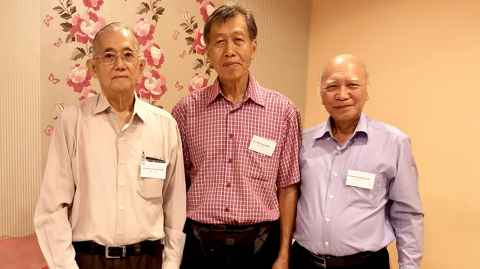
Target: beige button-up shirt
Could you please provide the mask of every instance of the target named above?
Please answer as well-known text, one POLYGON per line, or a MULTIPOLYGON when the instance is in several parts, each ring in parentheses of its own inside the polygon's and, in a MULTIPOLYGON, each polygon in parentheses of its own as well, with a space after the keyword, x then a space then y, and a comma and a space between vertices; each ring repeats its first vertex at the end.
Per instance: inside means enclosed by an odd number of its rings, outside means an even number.
POLYGON ((80 106, 66 107, 56 126, 54 134, 51 139, 43 181, 34 219, 35 227, 39 243, 50 269, 63 268, 79 268, 74 260, 75 252, 71 241, 92 240, 102 245, 115 246, 131 244, 146 240, 163 239, 165 246, 163 257, 163 269, 178 268, 181 260, 185 238, 183 232, 186 210, 185 183, 181 141, 175 120, 166 111, 150 105, 136 98, 132 119, 121 129, 116 128, 115 117, 110 105, 102 94, 85 100, 80 106), (147 157, 163 160, 167 165, 166 175, 164 179, 140 177, 141 163, 147 157))

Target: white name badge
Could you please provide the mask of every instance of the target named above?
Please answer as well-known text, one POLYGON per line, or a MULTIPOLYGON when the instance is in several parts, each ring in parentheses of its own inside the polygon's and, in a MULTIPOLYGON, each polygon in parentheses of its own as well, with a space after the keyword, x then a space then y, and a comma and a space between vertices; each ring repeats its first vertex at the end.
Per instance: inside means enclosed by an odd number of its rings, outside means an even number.
POLYGON ((251 141, 248 149, 256 152, 262 154, 266 155, 271 157, 276 147, 276 142, 273 140, 268 139, 258 136, 254 135, 251 141))
POLYGON ((153 161, 144 160, 141 162, 140 177, 144 178, 165 179, 166 177, 167 163, 163 162, 153 161))
POLYGON ((346 180, 346 185, 349 186, 357 187, 371 190, 374 186, 375 180, 375 174, 356 170, 348 170, 346 180))

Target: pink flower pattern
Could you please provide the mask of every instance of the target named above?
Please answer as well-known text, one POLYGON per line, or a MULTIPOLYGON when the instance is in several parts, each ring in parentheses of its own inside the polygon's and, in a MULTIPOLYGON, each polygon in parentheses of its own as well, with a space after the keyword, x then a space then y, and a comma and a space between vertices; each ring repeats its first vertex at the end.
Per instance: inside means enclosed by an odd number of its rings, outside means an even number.
POLYGON ((196 53, 201 55, 205 54, 206 50, 206 45, 203 38, 203 33, 199 30, 197 29, 195 32, 194 36, 194 40, 192 44, 193 49, 196 53))
POLYGON ((154 43, 151 44, 145 48, 144 52, 144 56, 148 65, 150 65, 153 67, 157 68, 157 69, 161 67, 165 60, 164 54, 159 45, 154 43))
POLYGON ((83 0, 85 7, 93 9, 96 11, 98 11, 104 2, 103 0, 83 0))
POLYGON ((67 85, 68 85, 73 88, 74 92, 81 93, 82 93, 83 89, 90 86, 91 75, 89 73, 87 69, 79 64, 75 64, 71 71, 68 75, 67 80, 67 85))
POLYGON ((208 21, 209 16, 215 11, 215 7, 211 1, 205 0, 195 0, 199 5, 199 11, 203 21, 198 22, 195 16, 191 16, 188 12, 184 12, 184 21, 180 25, 183 29, 185 33, 185 40, 188 47, 181 56, 182 59, 186 53, 194 56, 193 69, 195 73, 188 86, 188 91, 191 92, 198 90, 206 86, 211 76, 212 68, 211 64, 208 61, 206 54, 207 50, 201 29, 200 23, 208 21))
POLYGON ((155 32, 155 25, 152 24, 148 22, 146 22, 144 18, 140 18, 142 19, 138 20, 134 28, 134 32, 137 39, 140 44, 144 46, 150 41, 153 39, 153 35, 155 32))
POLYGON ((196 73, 192 79, 191 80, 188 87, 188 91, 191 93, 195 91, 201 90, 205 88, 207 86, 208 82, 208 77, 205 75, 196 73))
POLYGON ((167 90, 166 85, 166 81, 165 77, 155 70, 151 70, 151 71, 144 75, 140 83, 139 88, 137 91, 140 97, 145 98, 145 99, 150 98, 153 100, 159 100, 167 90))
POLYGON ((91 41, 94 37, 98 30, 100 30, 105 24, 104 19, 99 17, 96 13, 92 12, 88 12, 86 16, 83 17, 77 14, 73 16, 72 21, 72 26, 70 32, 75 38, 75 40, 81 43, 85 44, 91 41))
POLYGON ((202 0, 204 1, 196 1, 200 3, 200 13, 205 23, 208 19, 210 15, 214 12, 215 8, 215 7, 212 2, 207 0, 202 0))
MULTIPOLYGON (((98 94, 92 87, 91 82, 92 77, 85 66, 86 58, 92 51, 92 41, 95 35, 105 24, 105 20, 100 14, 106 0, 88 0, 76 1, 76 5, 70 0, 58 0, 58 4, 52 8, 59 16, 61 30, 66 34, 66 38, 59 37, 58 45, 62 40, 64 45, 73 44, 74 48, 71 58, 73 66, 67 75, 66 84, 78 95, 80 102, 90 96, 98 94), (83 8, 83 11, 76 7, 83 8)), ((136 13, 138 18, 133 28, 134 33, 140 45, 141 50, 146 63, 144 73, 138 84, 136 91, 140 98, 145 99, 154 104, 161 105, 160 100, 167 90, 166 79, 160 72, 165 63, 165 53, 159 44, 155 42, 154 38, 158 23, 165 10, 160 0, 153 0, 149 1, 141 0, 136 13)), ((199 4, 198 9, 200 16, 193 17, 186 15, 186 23, 182 24, 187 34, 187 43, 189 47, 186 52, 197 56, 194 63, 195 74, 187 85, 188 92, 200 90, 206 87, 210 77, 211 67, 206 60, 206 47, 199 24, 206 22, 215 8, 212 2, 207 0, 194 0, 199 4)), ((53 132, 53 127, 45 129, 45 133, 50 136, 53 132)), ((185 89, 178 81, 175 85, 178 89, 185 89)))

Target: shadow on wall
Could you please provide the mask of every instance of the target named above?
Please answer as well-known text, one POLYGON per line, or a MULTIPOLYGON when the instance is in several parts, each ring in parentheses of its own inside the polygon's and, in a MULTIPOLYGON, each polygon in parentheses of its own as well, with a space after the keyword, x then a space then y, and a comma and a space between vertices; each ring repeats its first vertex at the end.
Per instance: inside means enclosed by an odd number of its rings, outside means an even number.
POLYGON ((35 235, 28 235, 30 236, 15 238, 9 238, 0 240, 0 267, 3 269, 48 269, 48 268, 38 245, 37 240, 35 235))

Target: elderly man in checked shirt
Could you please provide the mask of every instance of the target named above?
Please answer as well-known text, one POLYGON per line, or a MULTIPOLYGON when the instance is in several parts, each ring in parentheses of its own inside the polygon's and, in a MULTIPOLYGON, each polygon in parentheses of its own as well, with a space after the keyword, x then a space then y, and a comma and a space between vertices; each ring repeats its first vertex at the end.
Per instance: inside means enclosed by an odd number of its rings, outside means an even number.
POLYGON ((249 72, 249 67, 255 53, 257 29, 252 14, 239 6, 220 6, 209 18, 203 31, 209 60, 218 75, 214 84, 186 97, 175 106, 172 113, 178 123, 183 144, 187 184, 187 220, 185 231, 187 237, 182 268, 220 268, 224 269, 245 268, 288 268, 289 250, 294 222, 299 176, 298 154, 299 148, 299 116, 296 108, 285 96, 261 86, 249 72))
POLYGON ((396 239, 400 269, 419 269, 422 255, 423 231, 423 216, 417 181, 417 171, 411 148, 409 137, 397 128, 372 119, 361 112, 368 97, 367 89, 368 85, 367 71, 364 65, 357 57, 350 55, 338 55, 329 62, 322 75, 320 92, 323 104, 330 116, 328 121, 304 132, 300 156, 302 180, 296 221, 295 242, 292 248, 292 268, 297 269, 332 268, 353 269, 389 269, 389 257, 385 247, 396 239))
POLYGON ((139 47, 132 30, 118 23, 112 23, 99 30, 93 42, 93 56, 88 62, 90 70, 98 79, 102 90, 100 95, 88 98, 79 105, 66 107, 58 121, 51 141, 40 195, 35 215, 35 228, 40 246, 50 269, 107 269, 149 269, 154 268, 179 269, 185 238, 183 228, 186 216, 186 198, 182 148, 179 134, 175 120, 170 114, 137 98, 134 91, 138 78, 142 73, 145 62, 139 56, 139 47))

